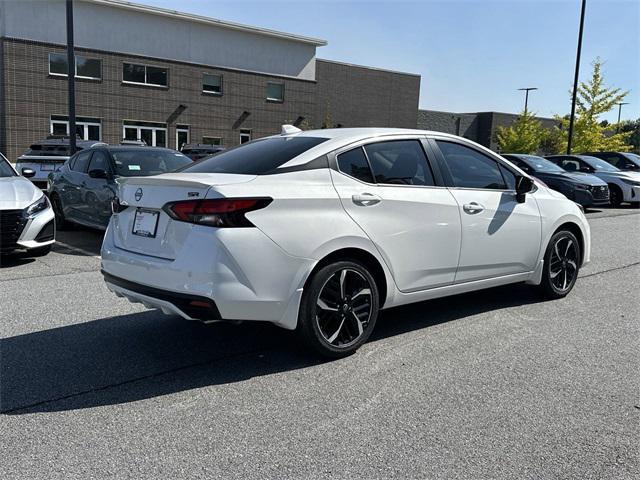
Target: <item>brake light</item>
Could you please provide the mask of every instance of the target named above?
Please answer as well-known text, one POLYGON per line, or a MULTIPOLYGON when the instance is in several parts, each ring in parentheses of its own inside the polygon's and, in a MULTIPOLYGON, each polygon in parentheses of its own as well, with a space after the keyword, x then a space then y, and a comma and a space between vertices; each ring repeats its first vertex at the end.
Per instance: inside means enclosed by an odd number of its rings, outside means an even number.
POLYGON ((163 209, 172 219, 185 222, 222 228, 255 227, 245 216, 246 213, 266 207, 272 200, 272 198, 262 198, 252 198, 189 200, 185 201, 172 202, 165 205, 163 209))

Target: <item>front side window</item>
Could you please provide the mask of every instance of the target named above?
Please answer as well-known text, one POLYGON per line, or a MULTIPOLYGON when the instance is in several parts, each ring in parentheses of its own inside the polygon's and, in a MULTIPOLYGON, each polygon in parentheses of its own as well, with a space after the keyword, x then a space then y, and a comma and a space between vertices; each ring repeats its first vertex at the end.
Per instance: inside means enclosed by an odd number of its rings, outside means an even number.
POLYGON ((478 189, 508 189, 506 185, 497 162, 489 157, 471 148, 456 143, 445 141, 435 140, 444 157, 447 166, 451 174, 453 182, 455 187, 478 189))
MULTIPOLYGON (((98 80, 102 78, 101 73, 101 60, 99 59, 76 55, 75 58, 75 76, 81 78, 94 79, 98 80)), ((67 55, 59 53, 49 53, 49 73, 52 75, 59 75, 66 76, 68 73, 67 55)))
POLYGON ((136 147, 135 149, 110 151, 115 163, 115 168, 117 176, 146 176, 159 174, 173 171, 188 164, 192 164, 192 160, 187 157, 183 154, 175 151, 165 150, 148 149, 143 147, 136 147))
POLYGON ((269 82, 267 85, 267 100, 277 102, 284 102, 284 84, 277 83, 273 83, 269 82))
POLYGON ((134 83, 153 86, 168 86, 168 70, 165 68, 128 63, 124 62, 123 65, 123 82, 134 83))
POLYGON ((188 166, 180 171, 196 173, 229 173, 253 175, 259 175, 271 173, 284 164, 303 153, 326 141, 326 138, 308 137, 269 137, 240 145, 188 166))
POLYGON ((372 169, 376 183, 402 185, 431 186, 435 184, 432 174, 419 140, 396 140, 369 144, 364 147, 372 169))
POLYGON ((337 160, 340 171, 361 181, 368 183, 375 183, 366 157, 362 147, 357 148, 338 155, 337 160))
POLYGON ((72 165, 72 170, 78 172, 86 174, 90 158, 92 152, 82 152, 77 155, 75 160, 72 165))
POLYGON ((203 74, 203 84, 202 88, 204 93, 222 94, 222 76, 213 74, 203 74))
POLYGON ((102 150, 98 150, 93 152, 88 170, 89 172, 92 170, 103 170, 107 172, 110 171, 109 165, 109 161, 108 157, 105 152, 101 151, 102 150))

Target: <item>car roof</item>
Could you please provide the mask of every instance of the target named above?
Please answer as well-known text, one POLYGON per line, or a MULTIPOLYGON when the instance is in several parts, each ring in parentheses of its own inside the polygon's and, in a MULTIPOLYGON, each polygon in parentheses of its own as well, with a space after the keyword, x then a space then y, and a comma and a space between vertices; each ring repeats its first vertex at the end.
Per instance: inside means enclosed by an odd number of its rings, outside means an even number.
MULTIPOLYGON (((53 145, 66 146, 70 144, 70 140, 67 138, 54 138, 52 139, 46 139, 34 142, 30 145, 53 145)), ((95 145, 100 144, 107 145, 103 142, 94 140, 81 140, 76 140, 76 145, 85 148, 95 145)))
POLYGON ((114 151, 132 151, 136 152, 145 151, 163 151, 175 153, 181 153, 175 150, 163 147, 146 146, 126 145, 104 145, 99 148, 103 148, 111 152, 114 151))

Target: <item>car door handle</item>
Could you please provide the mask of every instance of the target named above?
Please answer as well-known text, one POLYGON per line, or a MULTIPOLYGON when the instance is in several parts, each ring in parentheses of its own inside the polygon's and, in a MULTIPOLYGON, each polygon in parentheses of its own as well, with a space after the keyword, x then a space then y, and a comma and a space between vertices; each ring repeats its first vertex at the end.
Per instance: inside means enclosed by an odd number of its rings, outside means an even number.
POLYGON ((481 212, 485 209, 484 208, 483 206, 475 202, 471 202, 471 203, 463 205, 463 209, 466 213, 471 214, 476 214, 481 212))
POLYGON ((369 206, 374 205, 378 203, 382 200, 379 196, 372 194, 368 193, 364 193, 359 195, 358 194, 352 195, 352 200, 354 204, 362 206, 369 206))

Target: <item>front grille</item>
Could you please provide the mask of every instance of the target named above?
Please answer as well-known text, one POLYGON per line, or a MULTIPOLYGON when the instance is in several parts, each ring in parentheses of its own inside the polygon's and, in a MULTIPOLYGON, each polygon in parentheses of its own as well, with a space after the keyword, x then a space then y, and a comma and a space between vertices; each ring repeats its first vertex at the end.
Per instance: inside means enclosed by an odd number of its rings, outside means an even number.
POLYGON ((14 249, 17 245, 17 242, 26 224, 26 218, 24 218, 22 210, 5 210, 0 212, 0 251, 6 251, 14 249))
POLYGON ((607 200, 609 197, 609 191, 608 186, 604 185, 602 186, 592 186, 591 185, 590 190, 595 200, 607 200))

